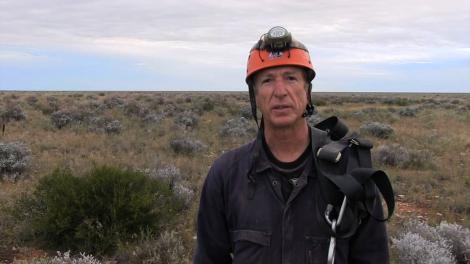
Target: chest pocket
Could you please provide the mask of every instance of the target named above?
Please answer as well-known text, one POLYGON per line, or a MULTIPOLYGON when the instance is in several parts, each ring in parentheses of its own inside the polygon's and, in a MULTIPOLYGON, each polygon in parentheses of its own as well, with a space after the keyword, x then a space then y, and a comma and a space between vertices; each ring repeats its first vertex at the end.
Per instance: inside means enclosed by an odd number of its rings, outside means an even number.
POLYGON ((233 264, 259 264, 270 263, 269 254, 269 250, 271 239, 271 233, 261 231, 251 230, 243 229, 245 230, 234 230, 230 232, 232 240, 233 248, 233 264))

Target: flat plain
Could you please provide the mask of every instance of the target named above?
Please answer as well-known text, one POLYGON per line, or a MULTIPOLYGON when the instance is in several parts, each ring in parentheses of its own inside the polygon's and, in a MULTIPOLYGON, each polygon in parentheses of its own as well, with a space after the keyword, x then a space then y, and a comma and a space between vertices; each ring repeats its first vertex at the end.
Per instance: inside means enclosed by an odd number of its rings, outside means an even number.
MULTIPOLYGON (((184 184, 183 192, 178 193, 189 202, 186 208, 178 217, 177 223, 171 226, 184 248, 185 258, 189 260, 195 244, 195 221, 200 190, 210 165, 223 152, 251 141, 256 133, 256 124, 251 118, 248 94, 244 92, 0 92, 0 107, 3 119, 0 143, 21 145, 25 150, 25 159, 21 168, 14 169, 3 167, 0 179, 0 261, 11 262, 13 258, 27 260, 42 254, 53 254, 54 251, 42 249, 35 241, 27 238, 28 224, 15 219, 8 211, 22 195, 33 191, 39 179, 56 169, 65 167, 80 175, 96 165, 108 165, 140 171, 149 174, 172 170, 184 184)), ((397 210, 387 226, 391 237, 396 236, 403 224, 411 219, 419 219, 433 225, 446 221, 470 228, 470 94, 316 93, 312 94, 317 113, 308 120, 312 125, 324 118, 334 115, 344 120, 349 128, 372 141, 374 166, 388 172, 395 191, 397 210)), ((110 261, 119 258, 117 254, 104 257, 110 261)), ((132 241, 130 247, 140 242, 132 241)))

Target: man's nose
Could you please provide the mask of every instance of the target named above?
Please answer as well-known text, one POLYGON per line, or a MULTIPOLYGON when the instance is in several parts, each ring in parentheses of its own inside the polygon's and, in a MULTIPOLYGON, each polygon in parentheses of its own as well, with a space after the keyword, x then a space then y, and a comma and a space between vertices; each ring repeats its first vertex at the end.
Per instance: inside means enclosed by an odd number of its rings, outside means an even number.
POLYGON ((283 79, 281 78, 276 78, 274 84, 274 91, 273 91, 275 96, 279 97, 283 97, 286 95, 287 95, 286 85, 283 79))

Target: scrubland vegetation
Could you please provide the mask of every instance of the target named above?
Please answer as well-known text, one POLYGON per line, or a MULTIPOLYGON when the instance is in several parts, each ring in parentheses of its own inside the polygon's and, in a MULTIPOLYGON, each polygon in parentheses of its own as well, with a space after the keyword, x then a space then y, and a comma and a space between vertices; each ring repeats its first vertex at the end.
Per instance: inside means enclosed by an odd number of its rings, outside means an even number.
MULTIPOLYGON (((189 263, 195 243, 195 223, 199 193, 209 167, 216 157, 227 150, 252 140, 256 133, 256 124, 252 121, 248 93, 85 92, 58 92, 38 93, 0 92, 0 116, 3 126, 0 136, 0 263, 189 263)), ((308 120, 312 125, 331 115, 343 118, 352 130, 374 142, 373 155, 374 164, 388 173, 395 189, 398 209, 388 224, 393 263, 470 263, 470 162, 470 94, 313 94, 317 113, 308 120)))

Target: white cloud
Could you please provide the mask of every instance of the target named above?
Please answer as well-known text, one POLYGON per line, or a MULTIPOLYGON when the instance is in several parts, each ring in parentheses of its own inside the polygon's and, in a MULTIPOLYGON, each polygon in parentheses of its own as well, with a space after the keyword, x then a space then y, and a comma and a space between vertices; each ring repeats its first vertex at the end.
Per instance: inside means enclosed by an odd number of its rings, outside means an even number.
MULTIPOLYGON (((343 67, 365 73, 362 69, 368 64, 426 63, 436 59, 449 58, 470 59, 470 0, 387 0, 383 1, 361 0, 298 0, 294 1, 242 0, 158 0, 89 0, 73 1, 51 0, 17 0, 0 2, 0 42, 5 46, 74 50, 134 58, 148 69, 168 72, 184 66, 190 70, 198 69, 199 64, 206 70, 225 68, 233 74, 243 73, 248 52, 259 36, 272 26, 283 25, 309 47, 314 61, 333 75, 334 69, 343 67)), ((31 54, 2 55, 13 60, 35 59, 31 54)), ((388 75, 378 70, 375 75, 388 75)))

